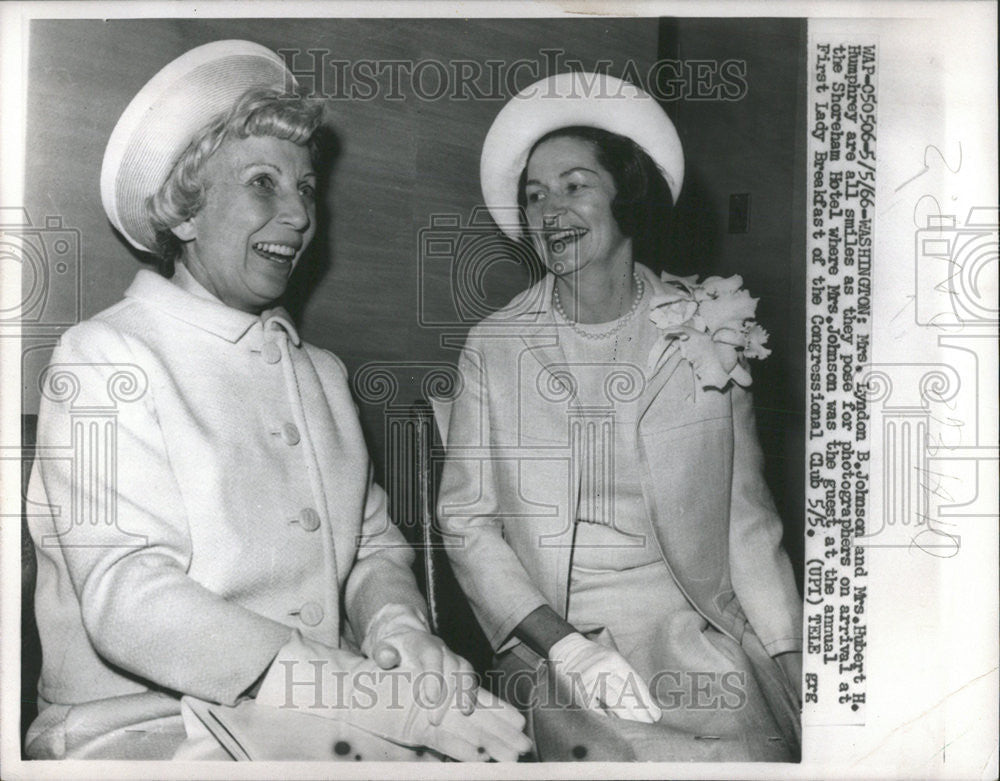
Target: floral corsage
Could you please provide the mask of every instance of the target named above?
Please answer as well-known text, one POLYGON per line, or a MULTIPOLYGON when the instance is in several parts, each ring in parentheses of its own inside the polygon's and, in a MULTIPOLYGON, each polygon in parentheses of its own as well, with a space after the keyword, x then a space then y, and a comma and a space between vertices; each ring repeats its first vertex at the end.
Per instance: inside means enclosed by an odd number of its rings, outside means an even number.
POLYGON ((654 366, 674 345, 691 365, 702 387, 724 389, 730 380, 745 388, 751 384, 751 377, 747 369, 746 358, 764 359, 772 352, 765 345, 769 335, 754 319, 758 300, 742 289, 743 279, 737 275, 726 278, 715 276, 709 277, 699 284, 696 276, 679 277, 664 272, 661 276, 666 292, 654 295, 650 302, 650 319, 663 333, 662 349, 654 352, 654 366))

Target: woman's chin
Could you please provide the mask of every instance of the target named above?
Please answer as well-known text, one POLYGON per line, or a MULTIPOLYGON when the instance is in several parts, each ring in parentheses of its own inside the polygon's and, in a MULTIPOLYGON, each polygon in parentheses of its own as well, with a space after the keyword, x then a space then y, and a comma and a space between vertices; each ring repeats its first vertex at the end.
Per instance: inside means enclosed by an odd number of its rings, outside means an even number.
POLYGON ((543 262, 549 271, 557 275, 562 275, 580 270, 587 263, 587 259, 582 256, 581 247, 575 243, 564 247, 562 251, 557 252, 547 249, 543 251, 543 262))
POLYGON ((268 276, 256 279, 247 287, 255 300, 255 304, 262 310, 272 307, 285 293, 288 283, 287 277, 279 279, 268 276))
POLYGON ((558 276, 565 275, 580 270, 584 264, 579 257, 572 253, 567 252, 557 255, 547 255, 545 259, 546 268, 552 273, 558 276))
POLYGON ((558 275, 565 273, 573 268, 576 264, 576 260, 571 253, 567 252, 556 253, 551 251, 545 251, 543 255, 543 261, 547 269, 551 272, 558 275))
POLYGON ((263 260, 252 269, 252 281, 248 281, 251 287, 262 292, 267 291, 269 295, 276 289, 280 289, 278 296, 283 292, 295 267, 292 262, 279 263, 269 260, 263 260))

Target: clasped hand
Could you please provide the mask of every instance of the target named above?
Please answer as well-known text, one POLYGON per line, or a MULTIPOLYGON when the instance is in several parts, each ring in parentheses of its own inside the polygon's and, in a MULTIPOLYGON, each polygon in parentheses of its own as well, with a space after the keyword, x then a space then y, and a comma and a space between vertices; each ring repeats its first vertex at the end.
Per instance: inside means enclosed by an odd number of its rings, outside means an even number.
POLYGON ((389 604, 380 610, 373 619, 360 649, 382 669, 396 669, 413 671, 420 679, 422 701, 429 706, 428 719, 433 726, 441 724, 449 708, 456 708, 465 715, 472 713, 476 703, 476 678, 474 670, 464 658, 452 652, 442 640, 430 632, 422 617, 406 605, 389 604))
MULTIPOLYGON (((425 746, 460 761, 516 761, 519 755, 531 749, 531 742, 523 733, 525 720, 516 709, 481 688, 469 687, 469 692, 474 699, 474 709, 467 714, 454 707, 446 707, 435 725, 430 719, 431 712, 415 684, 422 676, 407 668, 384 670, 371 659, 307 640, 296 632, 279 653, 264 679, 257 697, 258 703, 282 709, 295 709, 315 716, 342 720, 368 732, 399 744, 415 747, 425 746)), ((401 657, 421 651, 404 642, 401 657)))
POLYGON ((342 720, 373 734, 406 746, 425 746, 460 761, 516 761, 519 755, 531 750, 531 742, 524 733, 524 718, 515 708, 477 686, 471 666, 423 628, 421 617, 409 610, 391 610, 376 616, 362 645, 369 658, 306 639, 296 630, 272 663, 257 695, 257 703, 283 709, 297 709, 315 716, 342 720), (431 699, 427 692, 427 682, 432 681, 431 690, 443 696, 431 699))

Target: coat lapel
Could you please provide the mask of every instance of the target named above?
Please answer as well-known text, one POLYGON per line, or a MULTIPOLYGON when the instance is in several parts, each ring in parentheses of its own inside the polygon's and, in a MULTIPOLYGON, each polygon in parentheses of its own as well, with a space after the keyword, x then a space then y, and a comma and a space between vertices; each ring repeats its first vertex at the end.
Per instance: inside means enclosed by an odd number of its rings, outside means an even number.
POLYGON ((554 367, 565 367, 568 363, 558 337, 558 333, 552 320, 551 310, 552 294, 555 278, 551 273, 547 275, 530 289, 526 301, 526 309, 517 316, 530 321, 520 334, 521 339, 545 371, 552 375, 554 381, 563 387, 575 402, 575 393, 573 388, 565 384, 554 367))
MULTIPOLYGON (((555 382, 565 390, 568 400, 576 401, 575 388, 561 378, 557 367, 566 367, 568 362, 561 345, 551 312, 552 290, 556 279, 551 273, 547 275, 529 290, 520 311, 514 316, 525 322, 519 336, 533 357, 555 382)), ((542 569, 551 573, 553 580, 549 584, 555 596, 554 608, 565 617, 568 606, 569 580, 575 519, 578 511, 581 463, 576 463, 569 476, 571 481, 568 496, 575 506, 567 509, 566 519, 569 526, 564 532, 547 537, 542 547, 548 549, 554 565, 542 569)))
MULTIPOLYGON (((636 427, 638 428, 650 406, 676 372, 685 362, 675 341, 667 345, 662 336, 656 340, 647 357, 647 378, 644 390, 640 398, 638 413, 636 417, 636 427)), ((642 264, 635 264, 642 276, 644 281, 650 288, 653 296, 664 294, 666 289, 658 276, 642 264)))

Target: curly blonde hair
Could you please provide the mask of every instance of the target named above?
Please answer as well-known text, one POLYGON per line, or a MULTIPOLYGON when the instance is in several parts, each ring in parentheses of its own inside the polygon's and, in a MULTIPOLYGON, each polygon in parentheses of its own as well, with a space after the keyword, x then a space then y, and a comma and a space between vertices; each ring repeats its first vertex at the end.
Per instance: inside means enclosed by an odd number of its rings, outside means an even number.
POLYGON ((147 200, 146 207, 149 220, 156 233, 156 252, 160 274, 172 277, 175 263, 182 253, 182 243, 173 232, 173 228, 194 216, 204 204, 205 188, 201 175, 205 163, 229 137, 243 139, 253 136, 270 136, 308 147, 314 164, 318 163, 319 151, 318 131, 322 128, 322 103, 295 96, 291 97, 270 89, 252 89, 243 94, 231 110, 221 115, 197 134, 176 161, 169 175, 156 193, 147 200))

